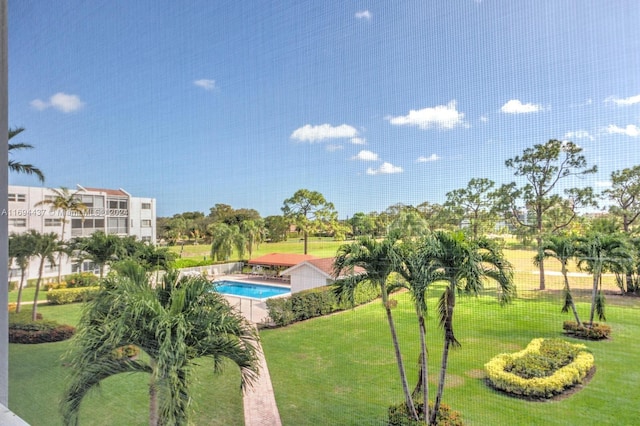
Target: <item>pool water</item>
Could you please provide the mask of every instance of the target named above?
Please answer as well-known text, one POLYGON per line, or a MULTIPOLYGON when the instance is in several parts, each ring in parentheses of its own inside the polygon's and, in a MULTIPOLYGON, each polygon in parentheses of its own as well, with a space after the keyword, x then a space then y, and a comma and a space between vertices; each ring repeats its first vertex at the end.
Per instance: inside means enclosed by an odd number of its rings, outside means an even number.
POLYGON ((213 282, 215 291, 216 291, 222 294, 259 299, 266 299, 272 297, 291 293, 290 289, 285 287, 281 287, 257 284, 239 282, 222 280, 213 282))

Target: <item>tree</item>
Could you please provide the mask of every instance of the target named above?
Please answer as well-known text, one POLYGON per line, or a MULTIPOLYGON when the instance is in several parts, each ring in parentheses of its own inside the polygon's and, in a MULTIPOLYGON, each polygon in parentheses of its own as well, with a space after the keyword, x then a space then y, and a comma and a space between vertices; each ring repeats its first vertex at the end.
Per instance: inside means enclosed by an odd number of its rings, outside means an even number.
POLYGON ((422 216, 418 210, 413 207, 408 207, 401 210, 396 216, 389 226, 389 232, 395 232, 399 234, 404 238, 410 238, 424 236, 428 231, 428 225, 426 221, 422 216))
MULTIPOLYGON (((45 179, 44 175, 41 170, 30 164, 26 164, 13 160, 9 159, 8 166, 10 171, 31 175, 35 175, 41 183, 44 183, 45 179)), ((13 143, 9 142, 8 147, 8 152, 10 156, 15 151, 22 149, 33 149, 32 145, 24 143, 13 143)), ((18 128, 8 129, 8 140, 10 141, 14 137, 23 132, 25 128, 18 128)))
POLYGON ((329 223, 335 221, 337 214, 332 203, 328 202, 321 193, 304 189, 300 189, 294 193, 292 197, 285 200, 282 209, 284 216, 295 225, 299 230, 303 232, 304 244, 304 254, 308 254, 308 238, 310 233, 316 232, 324 227, 329 223))
POLYGON ((599 320, 606 321, 605 310, 605 297, 602 291, 602 273, 606 271, 619 272, 628 270, 629 265, 632 261, 630 250, 624 237, 618 234, 609 235, 596 233, 592 233, 578 238, 578 243, 576 247, 576 256, 578 260, 578 267, 591 273, 593 277, 591 304, 588 327, 592 326, 596 313, 599 320))
POLYGON ((8 255, 10 260, 14 261, 21 271, 21 278, 18 288, 18 292, 16 304, 16 313, 21 311, 22 292, 25 278, 31 257, 35 256, 36 240, 32 233, 17 234, 13 233, 9 236, 8 247, 8 255))
MULTIPOLYGON (((564 280, 564 304, 561 312, 566 313, 570 308, 579 327, 581 324, 571 292, 569 284, 567 265, 569 260, 575 257, 576 253, 576 243, 575 239, 569 236, 555 235, 551 235, 543 240, 542 251, 543 258, 553 258, 559 261, 561 265, 561 270, 564 280)), ((538 253, 533 261, 536 266, 539 262, 538 253)))
POLYGON ((565 200, 555 192, 561 181, 573 176, 582 176, 597 172, 597 166, 589 168, 585 158, 581 153, 583 149, 572 142, 564 142, 553 139, 544 144, 537 144, 532 148, 526 148, 521 156, 517 156, 504 162, 507 167, 515 170, 515 176, 524 178, 527 182, 519 188, 515 183, 505 184, 491 196, 497 200, 497 204, 507 219, 511 221, 520 228, 532 233, 536 239, 540 261, 539 266, 539 290, 545 290, 544 259, 541 252, 543 235, 554 233, 568 226, 576 216, 577 207, 595 204, 592 188, 573 188, 565 189, 565 200), (532 221, 528 220, 528 214, 522 214, 523 208, 532 212, 532 221))
POLYGON ((234 247, 237 251, 239 259, 244 255, 246 241, 244 236, 237 225, 228 225, 224 223, 215 223, 210 225, 210 231, 213 237, 212 236, 211 256, 213 260, 224 261, 229 260, 233 252, 234 247))
POLYGON ((269 241, 274 242, 286 241, 289 227, 284 217, 279 215, 273 215, 271 216, 267 216, 264 220, 264 224, 265 228, 269 241))
POLYGON ((354 236, 373 235, 375 228, 375 219, 370 215, 368 215, 362 212, 357 212, 347 221, 351 227, 351 234, 354 236))
POLYGON ((484 178, 474 178, 469 181, 466 188, 458 189, 451 191, 446 194, 447 200, 444 206, 455 212, 459 219, 460 224, 467 222, 471 230, 471 234, 475 240, 481 232, 493 230, 492 229, 495 224, 495 214, 493 210, 493 201, 491 196, 492 190, 496 183, 491 180, 484 178))
POLYGON ((390 233, 384 240, 378 241, 369 237, 361 237, 354 243, 342 245, 338 249, 334 263, 334 275, 336 279, 334 286, 334 291, 337 297, 342 301, 353 304, 355 299, 355 291, 357 287, 366 283, 379 288, 389 328, 391 333, 395 356, 400 376, 406 404, 408 410, 414 420, 418 420, 408 384, 397 335, 396 329, 391 310, 391 304, 388 297, 387 279, 394 270, 398 255, 396 244, 400 236, 390 233), (364 272, 357 272, 355 268, 361 268, 364 272))
POLYGON ((55 261, 54 254, 58 252, 61 248, 59 242, 57 234, 53 233, 41 234, 34 230, 30 230, 29 233, 34 240, 34 255, 40 258, 38 272, 38 276, 35 288, 34 302, 32 309, 32 319, 34 322, 37 318, 37 307, 40 287, 44 270, 44 266, 47 261, 53 266, 55 266, 55 261))
POLYGON ((72 248, 76 253, 77 262, 80 264, 85 260, 89 260, 99 267, 99 274, 101 280, 104 276, 104 270, 106 266, 125 257, 126 253, 122 240, 118 236, 111 234, 106 234, 100 230, 87 237, 77 239, 71 244, 72 248))
POLYGON ((436 417, 441 404, 448 362, 449 349, 453 346, 461 346, 455 336, 453 325, 456 293, 463 292, 477 295, 483 288, 483 280, 488 279, 496 282, 498 286, 498 296, 501 304, 508 303, 516 292, 512 282, 512 272, 511 265, 507 262, 498 246, 489 240, 483 238, 476 240, 468 240, 462 232, 448 233, 440 231, 435 233, 431 244, 426 247, 427 255, 438 267, 442 269, 443 279, 447 281, 447 285, 438 302, 438 312, 440 324, 444 331, 444 345, 440 367, 438 387, 433 410, 431 414, 430 424, 436 424, 436 417))
POLYGON ((246 249, 249 255, 249 259, 251 259, 253 251, 254 245, 257 249, 263 241, 265 232, 264 222, 260 219, 261 220, 246 220, 240 223, 240 232, 244 238, 246 249))
POLYGON ((220 372, 225 357, 240 367, 242 388, 252 383, 258 372, 256 348, 258 338, 253 326, 232 309, 222 296, 210 291, 210 284, 204 277, 184 277, 178 280, 178 273, 165 274, 162 284, 153 289, 143 269, 132 261, 119 265, 122 275, 107 279, 103 289, 94 301, 90 302, 81 319, 70 353, 71 379, 62 399, 61 410, 65 424, 78 425, 80 404, 89 391, 99 385, 103 380, 120 373, 149 373, 149 413, 151 425, 169 425, 188 424, 190 416, 192 368, 197 358, 208 357, 214 360, 214 372, 220 372), (134 345, 147 355, 137 359, 114 359, 114 352, 126 345, 134 345))
MULTIPOLYGON (((53 199, 46 199, 34 204, 37 206, 46 205, 50 205, 53 210, 62 210, 62 228, 60 238, 60 240, 64 240, 65 236, 65 230, 68 214, 76 214, 84 218, 85 215, 88 209, 86 205, 82 203, 81 199, 77 196, 78 192, 70 193, 69 188, 62 187, 59 189, 52 189, 55 195, 53 199)), ((61 265, 63 253, 61 250, 58 257, 58 264, 61 265)), ((61 282, 61 268, 59 268, 57 280, 58 284, 61 282)))

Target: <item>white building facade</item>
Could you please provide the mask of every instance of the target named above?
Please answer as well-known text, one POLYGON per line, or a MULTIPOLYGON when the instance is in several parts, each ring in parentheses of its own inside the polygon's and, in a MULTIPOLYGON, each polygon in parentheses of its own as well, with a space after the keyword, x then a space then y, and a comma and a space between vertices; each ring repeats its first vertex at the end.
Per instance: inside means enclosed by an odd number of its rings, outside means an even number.
MULTIPOLYGON (((87 207, 84 217, 67 211, 66 225, 62 236, 64 212, 53 208, 48 204, 40 204, 46 200, 52 200, 57 196, 52 189, 42 187, 8 186, 8 210, 0 213, 8 216, 8 226, 9 236, 13 233, 20 234, 32 229, 42 233, 56 233, 64 242, 77 237, 89 236, 97 231, 120 236, 136 236, 137 240, 154 244, 156 240, 156 200, 152 198, 134 197, 123 189, 108 189, 90 188, 77 185, 76 191, 69 191, 87 207)), ((89 262, 78 265, 63 254, 61 265, 45 263, 44 278, 58 277, 58 268, 62 268, 62 275, 80 272, 95 272, 97 268, 89 262)), ((39 260, 35 258, 30 262, 27 278, 36 278, 38 274, 38 266, 39 260)), ((12 264, 9 271, 9 281, 20 281, 20 269, 12 264)))

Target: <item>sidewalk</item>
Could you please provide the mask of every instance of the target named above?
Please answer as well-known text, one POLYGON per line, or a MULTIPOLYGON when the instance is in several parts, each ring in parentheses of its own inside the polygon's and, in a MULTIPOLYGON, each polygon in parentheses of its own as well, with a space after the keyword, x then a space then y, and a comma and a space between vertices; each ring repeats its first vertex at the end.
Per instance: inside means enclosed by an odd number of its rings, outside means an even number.
POLYGON ((281 426, 281 421, 276 403, 273 389, 266 361, 260 343, 258 343, 259 372, 259 376, 252 388, 247 389, 243 397, 245 426, 281 426))

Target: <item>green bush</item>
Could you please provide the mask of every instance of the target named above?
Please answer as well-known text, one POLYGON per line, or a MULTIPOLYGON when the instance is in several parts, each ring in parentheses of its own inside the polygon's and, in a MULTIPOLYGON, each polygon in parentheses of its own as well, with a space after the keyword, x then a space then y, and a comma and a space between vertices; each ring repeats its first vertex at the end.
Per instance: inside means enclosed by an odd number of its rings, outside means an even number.
POLYGON ((9 281, 8 286, 8 292, 13 291, 18 289, 19 282, 17 281, 9 281))
POLYGON ((530 352, 521 357, 515 358, 508 362, 505 366, 504 370, 515 374, 523 378, 528 379, 536 377, 547 377, 553 374, 557 370, 572 362, 581 350, 570 343, 557 339, 549 339, 543 341, 538 352, 530 352))
MULTIPOLYGON (((266 301, 269 316, 274 323, 278 326, 284 326, 299 321, 329 314, 341 310, 350 308, 352 306, 345 303, 339 303, 330 286, 316 288, 302 291, 285 298, 273 298, 266 301)), ((377 289, 364 286, 361 286, 356 289, 355 296, 355 305, 363 304, 375 299, 380 295, 377 289)))
MULTIPOLYGON (((390 406, 388 410, 388 426, 423 426, 427 424, 423 421, 415 421, 409 417, 405 403, 390 406)), ((447 404, 441 404, 436 418, 438 426, 462 426, 463 424, 460 413, 453 411, 447 404)), ((423 402, 414 402, 415 407, 417 412, 422 412, 423 402)), ((433 409, 433 402, 429 402, 430 411, 433 409)))
POLYGON ((85 272, 83 273, 72 274, 65 277, 66 285, 67 289, 68 288, 93 287, 99 285, 99 277, 89 272, 85 272))
POLYGON ((24 312, 17 314, 14 313, 9 315, 9 343, 32 344, 54 342, 65 340, 73 336, 75 332, 75 328, 69 325, 61 325, 54 321, 47 321, 40 319, 35 321, 31 321, 30 313, 24 312))
POLYGON ((100 287, 80 287, 82 288, 63 289, 51 290, 47 292, 47 300, 49 304, 57 305, 88 301, 93 299, 100 290, 100 287))
POLYGON ((188 268, 193 267, 208 266, 214 264, 213 260, 209 258, 203 260, 190 258, 180 258, 175 260, 170 263, 172 268, 177 269, 188 268))
MULTIPOLYGON (((585 345, 565 343, 573 347, 576 352, 574 359, 569 363, 555 370, 550 374, 544 377, 536 377, 526 378, 507 370, 508 366, 518 362, 518 359, 532 355, 540 355, 544 339, 534 339, 524 350, 511 354, 500 354, 490 360, 485 366, 489 382, 496 388, 512 394, 540 398, 549 398, 562 392, 566 389, 582 382, 588 373, 594 366, 594 356, 586 351, 585 345)), ((550 352, 558 351, 561 345, 552 343, 550 352)), ((566 354, 565 350, 559 350, 566 354)))
POLYGON ((600 340, 608 338, 611 332, 610 326, 603 324, 593 323, 590 327, 587 323, 583 323, 579 326, 575 321, 566 321, 562 324, 566 334, 579 338, 591 340, 600 340))

